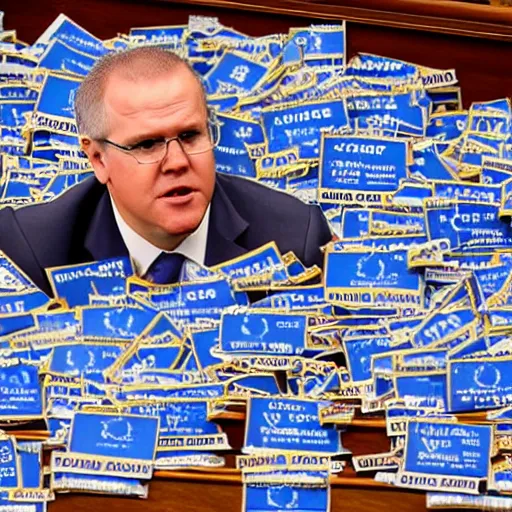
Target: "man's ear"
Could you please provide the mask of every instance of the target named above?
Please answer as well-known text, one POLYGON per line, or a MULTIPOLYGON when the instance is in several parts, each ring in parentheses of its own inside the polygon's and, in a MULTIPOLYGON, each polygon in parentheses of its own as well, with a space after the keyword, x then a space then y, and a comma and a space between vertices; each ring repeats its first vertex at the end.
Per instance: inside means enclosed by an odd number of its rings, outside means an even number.
POLYGON ((109 174, 105 159, 105 153, 103 145, 97 141, 85 137, 81 137, 81 148, 86 154, 93 168, 96 177, 101 184, 106 184, 109 178, 109 174))

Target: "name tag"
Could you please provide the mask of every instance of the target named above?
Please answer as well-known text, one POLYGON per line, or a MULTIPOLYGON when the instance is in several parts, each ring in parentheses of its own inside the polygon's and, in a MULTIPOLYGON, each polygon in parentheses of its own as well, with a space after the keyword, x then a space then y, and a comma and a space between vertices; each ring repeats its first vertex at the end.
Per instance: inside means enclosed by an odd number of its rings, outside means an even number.
MULTIPOLYGON (((292 287, 287 287, 255 303, 253 307, 262 308, 269 308, 290 311, 294 311, 304 309, 314 309, 325 304, 323 286, 321 285, 310 285, 312 286, 292 287)), ((277 287, 275 290, 279 290, 277 287)))
POLYGON ((372 373, 371 364, 372 356, 384 352, 388 352, 391 348, 391 336, 368 336, 354 339, 345 339, 343 345, 347 360, 347 365, 353 382, 357 382, 366 381, 372 377, 372 373))
POLYGON ((103 55, 107 52, 100 39, 95 37, 63 14, 60 14, 50 26, 36 41, 35 46, 44 45, 48 44, 51 40, 56 39, 65 43, 77 50, 88 54, 95 57, 99 57, 103 55))
POLYGON ((35 288, 35 286, 28 278, 5 254, 0 251, 0 292, 6 292, 21 291, 25 288, 35 288))
POLYGON ((512 510, 512 498, 502 496, 486 495, 479 495, 479 496, 448 492, 426 492, 426 505, 428 509, 448 509, 446 508, 461 509, 459 508, 478 510, 490 510, 503 511, 512 510))
POLYGON ((305 350, 306 342, 308 316, 299 314, 282 314, 253 312, 249 310, 244 313, 223 313, 221 320, 220 337, 220 348, 225 353, 244 353, 276 355, 299 355, 305 350))
POLYGON ((16 489, 22 486, 22 478, 19 461, 16 450, 16 439, 3 433, 0 436, 0 488, 12 488, 16 489))
POLYGON ((177 467, 177 461, 173 459, 178 456, 182 461, 192 451, 197 462, 197 452, 204 452, 206 465, 212 464, 207 457, 213 455, 208 451, 213 451, 231 449, 226 436, 215 423, 208 421, 208 401, 191 401, 187 402, 179 401, 171 402, 167 401, 162 404, 157 404, 161 425, 156 455, 158 468, 177 467))
POLYGON ((240 93, 250 91, 257 87, 261 82, 268 70, 267 66, 257 63, 250 59, 227 50, 216 65, 209 71, 205 77, 208 91, 212 94, 219 93, 240 93))
POLYGON ((212 270, 221 272, 232 279, 254 276, 260 273, 284 266, 281 255, 275 243, 271 242, 261 247, 244 255, 211 268, 212 270))
POLYGON ((39 66, 51 70, 59 72, 64 72, 76 75, 83 76, 87 75, 92 69, 96 61, 96 59, 86 54, 73 49, 59 40, 54 40, 49 45, 40 59, 39 66))
POLYGON ((250 398, 248 405, 247 420, 243 453, 250 453, 260 450, 290 450, 336 454, 342 451, 339 434, 335 429, 322 428, 319 421, 318 410, 320 406, 324 407, 328 404, 322 402, 288 399, 262 398, 250 398))
POLYGON ((43 399, 41 389, 38 378, 38 367, 26 364, 16 363, 16 360, 8 360, 8 365, 0 366, 0 420, 34 420, 43 418, 43 399))
POLYGON ((283 49, 283 59, 285 63, 296 62, 298 54, 302 63, 308 66, 321 65, 328 65, 333 66, 345 64, 345 23, 337 25, 312 25, 309 29, 295 28, 290 29, 290 39, 283 49))
POLYGON ((421 407, 438 409, 440 411, 446 410, 446 373, 443 371, 420 371, 416 372, 405 372, 394 375, 394 382, 395 396, 400 399, 409 407, 421 407))
POLYGON ((146 297, 156 310, 165 312, 178 326, 197 323, 206 320, 214 321, 220 319, 223 310, 229 306, 246 305, 249 300, 244 292, 235 293, 226 278, 217 278, 213 281, 182 283, 178 286, 174 286, 169 290, 150 290, 146 297))
MULTIPOLYGON (((190 400, 199 399, 213 399, 223 396, 225 388, 225 384, 221 383, 203 384, 194 384, 187 382, 179 382, 167 386, 146 384, 134 386, 126 385, 119 392, 115 393, 116 399, 120 401, 155 400, 176 399, 190 400)), ((142 413, 146 410, 142 408, 138 413, 142 413)))
POLYGON ((356 239, 345 239, 345 240, 332 243, 332 250, 339 252, 352 248, 368 247, 377 250, 387 250, 392 251, 416 248, 420 248, 426 244, 428 239, 425 235, 395 236, 373 236, 356 239))
POLYGON ((365 78, 384 78, 398 80, 409 80, 414 78, 419 74, 418 66, 401 60, 365 53, 359 53, 351 59, 347 66, 346 74, 350 76, 365 78))
POLYGON ((406 178, 407 172, 408 142, 394 139, 374 139, 366 137, 341 136, 324 134, 322 137, 320 169, 320 202, 348 204, 381 204, 386 194, 398 189, 400 180, 406 178))
POLYGON ((483 157, 482 161, 481 182, 488 184, 500 184, 512 178, 512 162, 511 160, 488 157, 483 157))
MULTIPOLYGON (((243 508, 244 512, 256 512, 262 510, 262 507, 267 507, 263 510, 282 510, 295 509, 311 511, 326 512, 329 508, 330 494, 328 486, 322 487, 312 487, 310 488, 291 484, 285 485, 279 483, 263 485, 255 483, 254 485, 244 485, 243 508)), ((294 475, 290 474, 290 480, 293 480, 294 475)))
POLYGON ((480 480, 486 478, 489 470, 492 441, 492 428, 488 426, 467 425, 454 423, 436 422, 429 422, 422 420, 409 420, 407 432, 403 468, 397 476, 395 485, 402 487, 407 487, 423 489, 451 491, 455 488, 469 494, 479 494, 478 485, 480 480))
POLYGON ((77 344, 75 343, 68 345, 61 345, 54 348, 51 355, 49 365, 49 371, 57 373, 77 377, 81 377, 98 382, 104 382, 105 378, 103 372, 112 365, 126 348, 124 344, 104 343, 83 343, 77 344))
POLYGON ((448 361, 448 409, 453 412, 462 411, 468 411, 493 408, 505 406, 511 404, 512 377, 511 373, 512 361, 509 357, 483 358, 452 360, 448 361))
POLYGON ((176 50, 182 47, 184 43, 185 33, 187 26, 185 25, 177 25, 179 26, 157 27, 135 27, 130 29, 129 37, 134 43, 142 45, 151 44, 165 47, 172 50, 176 50))
MULTIPOLYGON (((409 136, 423 137, 427 112, 426 105, 422 105, 419 99, 420 94, 416 90, 414 93, 392 94, 387 93, 354 95, 346 100, 351 126, 354 130, 365 130, 373 134, 378 133, 384 136, 394 137, 398 134, 409 136)), ((423 103, 429 103, 428 99, 423 103)))
POLYGON ((159 418, 142 416, 77 412, 74 417, 69 444, 69 451, 52 453, 51 467, 53 473, 76 473, 90 475, 115 476, 128 478, 151 479, 159 427, 159 418))
POLYGON ((124 293, 126 278, 133 274, 129 258, 116 258, 110 260, 48 269, 47 272, 54 292, 57 297, 64 298, 70 307, 89 304, 89 295, 95 293, 100 286, 103 293, 106 285, 111 293, 124 293), (106 283, 102 287, 102 280, 106 283))
POLYGON ((459 309, 447 312, 442 311, 434 312, 427 317, 424 322, 417 327, 412 337, 413 345, 417 347, 429 346, 435 343, 437 345, 444 339, 463 329, 467 325, 473 321, 475 317, 474 311, 470 308, 459 309))
POLYGON ((155 317, 154 311, 147 309, 146 310, 134 306, 116 307, 85 307, 80 310, 82 327, 82 335, 90 341, 107 339, 111 342, 115 340, 124 340, 129 341, 140 335, 155 317))
POLYGON ((501 199, 502 194, 500 186, 496 185, 485 185, 470 183, 444 182, 434 181, 434 195, 440 199, 467 201, 472 201, 486 203, 494 203, 499 204, 501 199))
POLYGON ((246 145, 252 145, 264 143, 264 138, 262 128, 260 124, 253 121, 240 118, 231 115, 219 113, 216 117, 220 127, 220 138, 215 148, 215 158, 217 171, 221 172, 249 177, 256 177, 256 172, 254 164, 248 152, 246 145))
MULTIPOLYGON (((39 489, 43 487, 42 462, 42 442, 18 442, 17 451, 21 467, 22 483, 21 487, 28 489, 39 489)), ((30 496, 29 492, 26 497, 30 496)))
POLYGON ((426 203, 426 217, 429 235, 430 239, 441 238, 449 238, 452 248, 464 250, 488 248, 508 248, 512 243, 512 236, 510 227, 499 219, 499 206, 485 203, 454 201, 446 202, 434 200, 426 203))
POLYGON ((54 501, 54 493, 46 489, 35 490, 21 489, 8 491, 0 491, 0 512, 46 512, 47 508, 47 501, 54 501))
POLYGON ((49 302, 48 296, 44 293, 38 290, 32 290, 28 291, 17 292, 6 294, 0 294, 0 314, 9 314, 24 313, 41 307, 49 302))
POLYGON ((320 138, 322 130, 327 130, 348 128, 348 118, 345 101, 320 100, 297 105, 292 103, 262 109, 262 122, 269 152, 277 152, 298 145, 300 158, 318 158, 320 153, 320 138))
POLYGON ((67 134, 77 135, 77 129, 74 117, 74 101, 77 90, 81 80, 67 75, 48 74, 45 80, 38 99, 34 113, 33 124, 34 130, 43 129, 46 131, 50 130, 67 134))
POLYGON ((408 271, 406 266, 407 256, 407 251, 402 250, 392 251, 381 251, 368 248, 342 252, 326 252, 325 287, 325 297, 327 301, 333 302, 344 305, 359 306, 415 306, 421 309, 423 297, 421 278, 418 273, 408 271))

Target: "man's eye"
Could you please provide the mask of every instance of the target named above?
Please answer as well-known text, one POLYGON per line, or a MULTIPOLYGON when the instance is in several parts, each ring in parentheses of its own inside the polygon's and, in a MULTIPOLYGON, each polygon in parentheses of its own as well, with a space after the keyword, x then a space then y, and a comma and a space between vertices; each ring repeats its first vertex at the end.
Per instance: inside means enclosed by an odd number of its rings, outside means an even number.
POLYGON ((200 132, 196 130, 189 130, 191 131, 184 132, 179 135, 180 140, 184 142, 191 141, 198 137, 200 134, 200 132))
POLYGON ((148 150, 155 149, 156 145, 157 147, 161 141, 159 140, 153 139, 149 139, 140 142, 133 146, 133 149, 137 149, 148 150))

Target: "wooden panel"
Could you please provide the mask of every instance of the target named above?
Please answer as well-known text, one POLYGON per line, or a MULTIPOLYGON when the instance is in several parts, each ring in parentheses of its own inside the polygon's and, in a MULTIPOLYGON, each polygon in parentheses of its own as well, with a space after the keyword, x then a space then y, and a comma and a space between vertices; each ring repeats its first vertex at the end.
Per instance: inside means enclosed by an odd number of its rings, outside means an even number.
MULTIPOLYGON (((243 3, 215 0, 187 0, 189 2, 101 0, 88 0, 84 2, 69 0, 24 1, 4 0, 1 7, 6 11, 4 23, 5 27, 17 29, 20 38, 32 43, 62 11, 97 36, 104 39, 113 37, 118 33, 127 33, 132 26, 170 25, 187 23, 189 14, 218 16, 223 24, 234 27, 248 34, 257 36, 275 32, 287 32, 289 27, 306 25, 329 19, 320 17, 322 12, 333 9, 341 15, 344 9, 355 9, 354 4, 365 5, 374 22, 376 17, 383 15, 383 6, 387 4, 389 10, 410 4, 409 11, 415 5, 416 13, 423 12, 423 21, 428 20, 426 3, 438 6, 450 4, 452 10, 444 12, 444 16, 466 16, 465 21, 476 19, 480 12, 488 9, 492 11, 492 16, 486 19, 496 25, 495 10, 499 9, 504 30, 512 31, 512 9, 462 4, 466 11, 453 10, 453 5, 460 2, 403 0, 386 1, 380 0, 329 0, 332 4, 317 2, 302 2, 302 9, 286 10, 286 6, 290 4, 297 6, 296 0, 279 1, 261 0, 261 7, 255 12, 232 8, 243 3), (265 10, 271 3, 286 14, 266 14, 265 10), (372 6, 377 10, 371 11, 372 6)), ((425 30, 414 30, 362 23, 349 23, 347 30, 347 53, 349 58, 358 52, 376 53, 432 67, 455 69, 462 87, 464 106, 468 106, 474 101, 483 101, 508 96, 512 90, 512 66, 507 64, 512 61, 512 44, 482 37, 466 37, 437 33, 425 30)), ((441 23, 443 18, 438 15, 432 23, 441 23)), ((249 9, 249 4, 244 0, 243 6, 249 9)), ((497 36, 495 31, 489 37, 497 36)))
MULTIPOLYGON (((144 500, 81 494, 58 494, 55 502, 50 505, 49 512, 89 512, 93 510, 100 512, 108 511, 112 512, 137 510, 143 512, 177 511, 181 512, 206 511, 240 512, 242 504, 242 487, 240 473, 234 468, 235 456, 231 455, 227 457, 228 467, 215 470, 200 469, 193 471, 157 472, 150 484, 149 499, 144 500)), ((357 476, 349 466, 341 475, 331 477, 331 511, 335 512, 348 510, 356 512, 375 512, 375 510, 392 510, 396 512, 425 511, 425 493, 401 490, 385 484, 375 482, 370 476, 357 476)), ((381 421, 358 421, 358 427, 350 426, 347 432, 342 435, 343 443, 354 455, 383 452, 389 450, 389 441, 381 421)), ((238 451, 242 443, 243 421, 222 421, 223 428, 227 432, 232 446, 238 451)))
MULTIPOLYGON (((149 500, 141 500, 98 496, 70 495, 59 495, 56 501, 49 506, 49 512, 101 512, 105 511, 116 512, 240 512, 242 505, 242 488, 240 482, 212 482, 210 478, 203 479, 189 476, 183 479, 179 478, 158 479, 151 482, 149 500)), ((331 512, 374 512, 378 511, 409 512, 422 512, 426 510, 424 493, 405 492, 394 489, 363 489, 356 487, 345 487, 333 486, 331 494, 331 512)))
MULTIPOLYGON (((181 512, 204 511, 240 512, 242 504, 242 487, 240 473, 234 469, 234 456, 228 456, 228 464, 232 467, 222 468, 214 471, 206 470, 166 472, 158 471, 150 484, 149 499, 145 500, 79 494, 57 495, 56 501, 50 505, 49 512, 87 512, 94 511, 127 512, 133 510, 144 512, 164 512, 177 511, 181 512)), ((401 490, 388 485, 375 482, 372 478, 358 476, 349 467, 344 473, 331 477, 331 512, 345 511, 364 512, 374 512, 378 510, 392 510, 396 512, 425 511, 425 493, 401 490)), ((343 436, 343 444, 355 454, 374 453, 389 450, 389 441, 382 427, 377 428, 360 426, 355 428, 351 426, 343 436)), ((231 444, 236 448, 240 447, 243 422, 223 422, 224 428, 228 434, 231 444)))
POLYGON ((186 4, 232 9, 239 9, 265 13, 275 13, 310 17, 328 20, 344 20, 400 28, 407 28, 468 36, 512 40, 512 11, 503 7, 497 7, 445 0, 321 0, 317 1, 291 0, 281 0, 277 2, 272 0, 183 0, 186 4))

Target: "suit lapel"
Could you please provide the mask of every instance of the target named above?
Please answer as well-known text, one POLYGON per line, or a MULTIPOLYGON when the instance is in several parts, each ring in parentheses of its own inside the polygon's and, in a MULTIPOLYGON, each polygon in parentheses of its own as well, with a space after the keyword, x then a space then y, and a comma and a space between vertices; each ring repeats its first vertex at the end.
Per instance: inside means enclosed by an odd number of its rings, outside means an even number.
POLYGON ((95 210, 84 240, 84 247, 89 253, 93 260, 101 260, 123 256, 129 256, 128 251, 125 245, 117 225, 113 211, 110 197, 107 191, 101 197, 95 210))
POLYGON ((248 249, 238 244, 237 239, 245 232, 249 225, 247 221, 238 212, 220 183, 217 181, 214 194, 212 199, 208 233, 207 247, 205 261, 205 266, 213 266, 236 257, 241 256, 247 253, 248 249))

